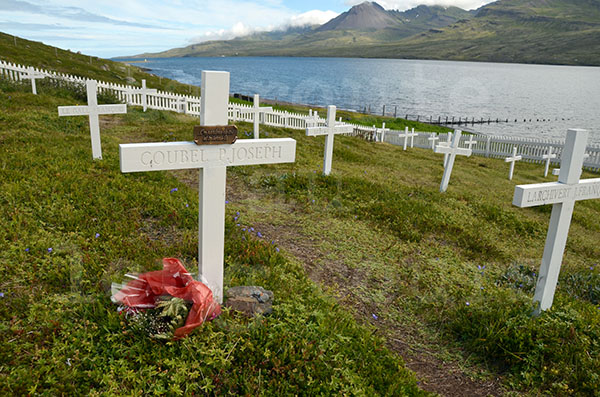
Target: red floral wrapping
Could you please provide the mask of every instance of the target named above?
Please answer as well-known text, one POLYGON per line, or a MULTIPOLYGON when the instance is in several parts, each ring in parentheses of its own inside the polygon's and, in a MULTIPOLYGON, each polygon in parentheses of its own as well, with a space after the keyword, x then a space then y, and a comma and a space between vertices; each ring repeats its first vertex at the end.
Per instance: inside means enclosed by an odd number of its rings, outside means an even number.
POLYGON ((201 325, 204 321, 213 319, 221 313, 220 305, 214 301, 212 291, 203 283, 193 279, 179 260, 175 258, 163 258, 163 270, 140 274, 137 279, 130 282, 113 296, 116 300, 132 308, 148 308, 155 307, 157 299, 164 295, 169 295, 193 302, 193 305, 189 312, 185 325, 175 330, 175 339, 188 335, 192 330, 201 325))

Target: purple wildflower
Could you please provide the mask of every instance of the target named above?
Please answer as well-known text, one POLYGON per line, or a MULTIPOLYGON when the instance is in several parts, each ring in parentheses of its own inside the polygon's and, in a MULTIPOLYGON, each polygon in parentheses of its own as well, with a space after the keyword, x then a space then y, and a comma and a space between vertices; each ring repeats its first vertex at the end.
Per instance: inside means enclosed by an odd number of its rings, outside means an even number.
POLYGON ((53 250, 53 248, 48 248, 47 250, 50 254, 53 250))
POLYGON ((378 320, 378 316, 377 315, 373 313, 372 316, 375 320, 378 320))
POLYGON ((261 233, 259 232, 257 232, 257 237, 262 238, 263 237, 261 233))
POLYGON ((313 205, 315 202, 315 200, 313 198, 312 201, 313 205))
POLYGON ((25 250, 26 252, 30 252, 28 251, 31 249, 27 248, 25 250))
POLYGON ((3 292, 0 292, 0 298, 4 298, 4 296, 5 296, 3 292))
POLYGON ((97 232, 95 235, 95 238, 99 238, 100 236, 99 232, 98 234, 97 232))
POLYGON ((237 227, 241 227, 240 226, 239 222, 238 224, 236 224, 237 227))
POLYGON ((185 205, 186 208, 190 206, 189 205, 187 202, 185 205))
POLYGON ((276 252, 280 252, 280 250, 277 246, 276 248, 276 252))
POLYGON ((227 200, 226 199, 225 204, 229 204, 229 201, 227 200))
POLYGON ((470 306, 470 304, 467 300, 466 305, 466 306, 470 306))
POLYGON ((252 227, 251 226, 249 230, 252 232, 253 232, 256 230, 252 227))
POLYGON ((170 191, 170 193, 173 193, 178 191, 178 188, 172 188, 170 191))

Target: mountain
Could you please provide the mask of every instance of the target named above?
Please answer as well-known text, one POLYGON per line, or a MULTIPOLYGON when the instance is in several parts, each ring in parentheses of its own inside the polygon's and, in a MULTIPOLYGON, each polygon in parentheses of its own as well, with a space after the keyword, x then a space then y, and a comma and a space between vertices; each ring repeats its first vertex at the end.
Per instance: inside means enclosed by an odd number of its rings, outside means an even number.
POLYGON ((317 32, 336 30, 375 30, 397 26, 399 23, 398 19, 393 16, 377 3, 371 2, 364 2, 353 7, 348 11, 343 13, 316 29, 317 32))
POLYGON ((366 2, 355 6, 323 25, 301 29, 256 34, 227 41, 213 41, 153 54, 142 54, 137 57, 214 56, 322 56, 459 60, 586 65, 600 65, 600 0, 500 0, 473 11, 466 11, 456 7, 427 6, 422 5, 406 11, 386 10, 376 3, 366 2))

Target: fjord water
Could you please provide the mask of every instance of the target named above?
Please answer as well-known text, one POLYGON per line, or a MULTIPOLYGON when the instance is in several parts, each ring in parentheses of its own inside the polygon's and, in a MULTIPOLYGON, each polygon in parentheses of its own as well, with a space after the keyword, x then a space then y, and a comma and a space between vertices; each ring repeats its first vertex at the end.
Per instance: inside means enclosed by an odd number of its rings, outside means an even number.
POLYGON ((485 133, 523 137, 564 138, 568 128, 584 128, 590 130, 591 142, 600 143, 600 68, 543 65, 384 59, 266 57, 224 57, 220 58, 178 58, 150 59, 138 65, 151 69, 153 73, 189 84, 200 85, 201 70, 222 70, 231 72, 231 93, 257 94, 268 99, 322 106, 332 104, 344 109, 361 110, 369 106, 372 112, 381 113, 384 103, 389 115, 397 105, 397 115, 402 118, 406 114, 437 117, 459 117, 513 120, 509 123, 477 125, 468 128, 485 133))

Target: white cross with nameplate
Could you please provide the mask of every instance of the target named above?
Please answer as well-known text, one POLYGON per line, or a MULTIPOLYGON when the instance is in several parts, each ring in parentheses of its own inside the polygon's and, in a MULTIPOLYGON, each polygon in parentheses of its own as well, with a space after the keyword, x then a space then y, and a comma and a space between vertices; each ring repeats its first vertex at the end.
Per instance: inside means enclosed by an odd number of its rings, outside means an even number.
POLYGON ((102 159, 102 155, 99 122, 99 115, 116 114, 123 114, 127 113, 127 104, 114 104, 98 105, 97 100, 97 82, 94 80, 86 80, 86 87, 88 106, 58 106, 58 112, 59 116, 76 116, 89 115, 89 121, 92 151, 93 159, 102 159))
MULTIPOLYGON (((224 227, 225 221, 226 167, 262 164, 291 163, 295 161, 296 140, 289 138, 275 139, 238 139, 234 144, 208 145, 197 145, 193 142, 181 142, 121 144, 120 149, 121 172, 135 172, 186 169, 199 169, 199 229, 198 254, 199 280, 206 280, 216 300, 221 304, 223 297, 224 227)), ((202 71, 201 80, 201 88, 200 121, 203 126, 220 126, 228 123, 229 72, 202 71)))
POLYGON ((411 140, 411 149, 413 146, 413 138, 419 135, 414 133, 414 128, 413 128, 411 133, 409 133, 408 127, 405 127, 404 134, 400 134, 399 137, 404 138, 403 150, 406 150, 407 148, 408 139, 410 136, 411 140))
POLYGON ((552 148, 550 145, 548 148, 547 154, 543 155, 542 154, 542 159, 544 159, 546 160, 544 177, 547 177, 548 175, 549 167, 552 159, 556 158, 557 156, 556 154, 552 153, 552 148))
POLYGON ((154 89, 148 89, 146 86, 146 80, 142 78, 142 87, 140 88, 131 87, 127 89, 127 94, 132 95, 141 94, 141 99, 144 113, 147 109, 147 95, 151 94, 156 95, 158 90, 154 89))
POLYGON ((254 139, 259 139, 259 126, 261 114, 273 112, 273 107, 260 107, 259 102, 259 95, 255 94, 253 98, 254 102, 253 103, 253 107, 246 111, 253 114, 253 127, 254 139))
POLYGON ((432 150, 435 150, 435 142, 440 139, 438 138, 436 133, 432 133, 430 137, 427 140, 431 142, 431 146, 432 150))
POLYGON ((33 67, 29 67, 27 70, 28 75, 22 76, 22 79, 29 79, 31 80, 32 90, 33 95, 37 95, 36 80, 37 79, 42 79, 48 76, 40 72, 35 71, 33 67))
POLYGON ((517 146, 514 146, 512 156, 510 157, 505 158, 505 162, 510 162, 509 176, 509 180, 512 180, 516 161, 518 161, 522 160, 522 156, 521 155, 517 155, 517 146))
POLYGON ((459 146, 460 138, 462 132, 459 130, 455 130, 452 141, 448 146, 440 144, 436 146, 435 153, 443 153, 448 155, 447 159, 445 163, 445 167, 440 188, 440 192, 444 193, 447 189, 450 178, 455 160, 456 155, 461 155, 469 157, 472 153, 472 149, 460 148, 459 146))
POLYGON ((333 154, 334 136, 336 134, 353 133, 354 128, 349 125, 337 124, 335 119, 336 113, 336 106, 332 105, 329 105, 327 111, 327 124, 324 126, 311 126, 306 128, 306 136, 313 136, 326 135, 324 152, 323 175, 329 175, 331 171, 332 158, 333 154))
POLYGON ((549 309, 552 305, 573 212, 576 200, 600 199, 600 178, 580 180, 588 136, 587 130, 571 129, 567 133, 565 145, 562 156, 560 172, 558 182, 542 183, 516 186, 513 199, 513 205, 522 208, 549 204, 553 205, 544 251, 534 296, 534 303, 539 301, 539 305, 533 314, 537 315, 542 311, 549 309))

